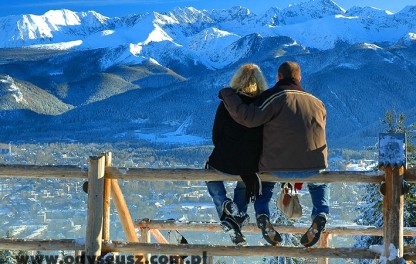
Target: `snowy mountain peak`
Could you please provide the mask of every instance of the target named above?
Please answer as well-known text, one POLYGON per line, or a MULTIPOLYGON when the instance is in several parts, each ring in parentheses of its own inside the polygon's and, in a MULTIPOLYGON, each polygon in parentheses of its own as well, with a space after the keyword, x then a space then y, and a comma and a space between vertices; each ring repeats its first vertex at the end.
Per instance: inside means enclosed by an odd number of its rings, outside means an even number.
POLYGON ((310 0, 312 1, 304 2, 297 4, 291 5, 281 11, 281 15, 286 25, 287 24, 291 24, 300 23, 313 19, 318 19, 330 16, 334 16, 336 15, 345 13, 345 10, 338 5, 334 2, 330 0, 310 0))
POLYGON ((54 28, 57 28, 57 26, 62 26, 79 25, 81 22, 79 17, 76 12, 70 11, 72 10, 63 9, 61 10, 51 10, 47 12, 43 15, 39 17, 39 18, 44 20, 51 24, 54 28))
POLYGON ((94 11, 84 12, 75 12, 65 9, 60 10, 52 10, 47 12, 43 15, 19 15, 0 18, 0 27, 3 29, 0 33, 0 47, 18 47, 39 44, 53 44, 59 42, 65 42, 78 40, 79 36, 85 37, 93 33, 104 29, 110 19, 94 11))
POLYGON ((316 10, 318 9, 322 11, 322 15, 334 14, 345 13, 345 9, 344 9, 333 1, 331 0, 314 0, 310 1, 307 1, 300 4, 299 5, 299 6, 312 10, 316 10))
POLYGON ((109 18, 93 11, 83 12, 75 12, 68 10, 51 10, 40 16, 31 15, 0 17, 0 27, 5 30, 0 31, 0 48, 25 46, 49 48, 93 49, 104 48, 117 51, 108 53, 113 55, 103 63, 104 68, 111 66, 111 62, 135 62, 151 58, 163 65, 176 59, 181 62, 190 62, 210 68, 219 68, 236 62, 249 54, 251 46, 244 46, 244 43, 258 43, 251 37, 259 35, 263 38, 290 37, 298 45, 304 48, 330 49, 339 41, 352 44, 361 43, 388 43, 392 44, 412 42, 408 34, 416 32, 416 6, 410 6, 395 15, 387 11, 369 7, 362 8, 356 7, 346 11, 332 0, 312 0, 293 5, 283 9, 271 8, 261 15, 253 13, 248 9, 240 6, 219 10, 199 10, 192 7, 176 8, 169 12, 134 15, 118 18, 109 18), (115 59, 114 54, 122 56, 115 59), (120 52, 120 47, 126 49, 120 52), (225 59, 224 54, 229 55, 225 59))
POLYGON ((192 7, 188 7, 184 8, 176 7, 172 12, 168 13, 168 17, 169 16, 173 19, 179 23, 184 23, 188 24, 201 23, 206 22, 210 20, 205 11, 201 11, 196 9, 192 7))
POLYGON ((372 7, 360 7, 354 6, 346 11, 345 15, 348 16, 355 16, 363 18, 370 17, 377 17, 389 15, 393 15, 393 13, 387 10, 384 10, 372 7))

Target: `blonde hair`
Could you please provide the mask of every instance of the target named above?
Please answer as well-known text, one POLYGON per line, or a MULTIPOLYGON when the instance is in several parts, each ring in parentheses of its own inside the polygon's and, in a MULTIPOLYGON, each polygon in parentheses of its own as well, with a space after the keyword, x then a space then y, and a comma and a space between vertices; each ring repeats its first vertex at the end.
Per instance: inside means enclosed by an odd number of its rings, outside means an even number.
POLYGON ((234 75, 230 83, 230 87, 234 89, 239 92, 241 92, 252 97, 256 97, 257 96, 267 89, 267 84, 265 79, 260 68, 255 64, 245 64, 240 67, 234 75))

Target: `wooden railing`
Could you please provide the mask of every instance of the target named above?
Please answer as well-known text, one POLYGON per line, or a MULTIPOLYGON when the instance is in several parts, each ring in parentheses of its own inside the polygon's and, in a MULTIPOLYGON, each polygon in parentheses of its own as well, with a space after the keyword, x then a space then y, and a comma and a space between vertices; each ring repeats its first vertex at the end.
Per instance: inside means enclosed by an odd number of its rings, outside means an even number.
MULTIPOLYGON (((84 251, 86 256, 99 256, 107 252, 120 252, 138 254, 200 255, 204 252, 208 258, 206 263, 212 262, 212 256, 278 256, 317 258, 319 263, 327 263, 329 258, 359 258, 376 259, 382 257, 389 263, 398 263, 402 260, 416 260, 416 248, 403 246, 403 236, 416 236, 416 227, 403 228, 403 220, 393 220, 399 218, 403 219, 403 203, 402 182, 396 179, 404 179, 409 183, 416 183, 416 174, 415 169, 406 169, 401 166, 383 166, 384 171, 359 172, 355 171, 327 171, 306 179, 293 179, 293 181, 334 183, 339 182, 380 184, 382 181, 386 182, 386 193, 384 197, 384 215, 390 222, 382 228, 351 226, 340 227, 328 225, 319 242, 319 247, 308 248, 277 246, 247 246, 243 247, 233 246, 211 245, 167 244, 159 230, 171 229, 193 231, 222 231, 217 223, 192 222, 180 223, 172 221, 140 220, 134 223, 117 180, 170 181, 211 181, 218 180, 229 181, 240 180, 239 176, 226 176, 210 171, 199 169, 159 169, 117 168, 111 166, 111 153, 90 158, 88 170, 75 166, 0 165, 0 178, 81 178, 88 179, 88 199, 87 222, 85 244, 81 244, 74 239, 52 240, 0 239, 0 249, 44 251, 67 250, 84 251), (381 254, 367 248, 329 248, 329 239, 332 234, 343 235, 358 235, 383 236, 385 245, 393 245, 399 251, 397 256, 389 256, 389 252, 381 254), (110 196, 113 201, 123 229, 127 238, 127 242, 110 240, 110 196), (151 234, 159 243, 149 243, 151 234), (140 230, 140 240, 136 230, 140 230), (398 196, 399 201, 393 199, 398 196)), ((277 230, 282 233, 288 233, 299 234, 305 232, 305 227, 285 226, 276 225, 277 230)), ((277 177, 264 175, 261 180, 274 182, 285 181, 277 177)), ((259 232, 258 228, 253 223, 243 228, 245 232, 259 232)))

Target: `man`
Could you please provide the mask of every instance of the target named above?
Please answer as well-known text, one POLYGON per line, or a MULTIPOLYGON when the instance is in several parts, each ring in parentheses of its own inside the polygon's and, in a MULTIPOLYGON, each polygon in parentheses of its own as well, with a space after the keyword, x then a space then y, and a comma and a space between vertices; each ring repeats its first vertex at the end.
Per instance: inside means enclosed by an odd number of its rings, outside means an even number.
MULTIPOLYGON (((258 100, 248 105, 243 103, 237 94, 230 88, 220 89, 220 96, 231 116, 239 123, 248 127, 256 127, 264 124, 263 135, 263 148, 259 163, 260 173, 268 173, 281 177, 303 178, 318 174, 319 170, 327 167, 327 149, 325 128, 326 122, 326 112, 324 104, 317 98, 304 90, 300 83, 301 79, 301 71, 299 65, 295 62, 288 61, 279 66, 276 85, 262 93, 258 100)), ((327 184, 321 184, 309 183, 308 186, 313 205, 312 214, 313 221, 311 226, 301 239, 301 243, 306 247, 313 246, 319 239, 321 233, 324 229, 329 211, 329 188, 327 184)), ((282 241, 280 236, 270 223, 268 205, 274 185, 275 184, 263 182, 262 187, 262 194, 259 198, 263 204, 267 205, 263 214, 256 215, 257 225, 262 231, 263 236, 270 244, 276 244, 282 241)))

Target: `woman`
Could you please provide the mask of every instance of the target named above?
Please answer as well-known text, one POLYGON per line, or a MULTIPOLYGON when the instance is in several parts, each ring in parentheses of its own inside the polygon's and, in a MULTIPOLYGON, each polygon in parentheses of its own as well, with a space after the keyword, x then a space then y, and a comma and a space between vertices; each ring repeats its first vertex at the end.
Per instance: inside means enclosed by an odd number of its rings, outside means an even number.
MULTIPOLYGON (((262 148, 262 139, 263 127, 248 128, 241 125, 234 121, 225 107, 223 101, 218 105, 213 127, 212 137, 214 148, 207 163, 208 169, 214 169, 223 173, 234 175, 240 175, 243 180, 238 182, 234 190, 234 200, 228 198, 223 181, 212 181, 206 182, 209 193, 213 199, 222 227, 227 234, 228 232, 234 244, 241 245, 246 244, 246 240, 241 231, 241 227, 249 221, 249 217, 247 213, 247 205, 250 200, 254 201, 259 194, 260 180, 257 175, 259 158, 262 148)), ((259 95, 267 88, 267 84, 263 75, 259 67, 254 64, 245 64, 239 68, 231 80, 230 87, 236 91, 244 102, 248 104, 256 100, 259 95)))

